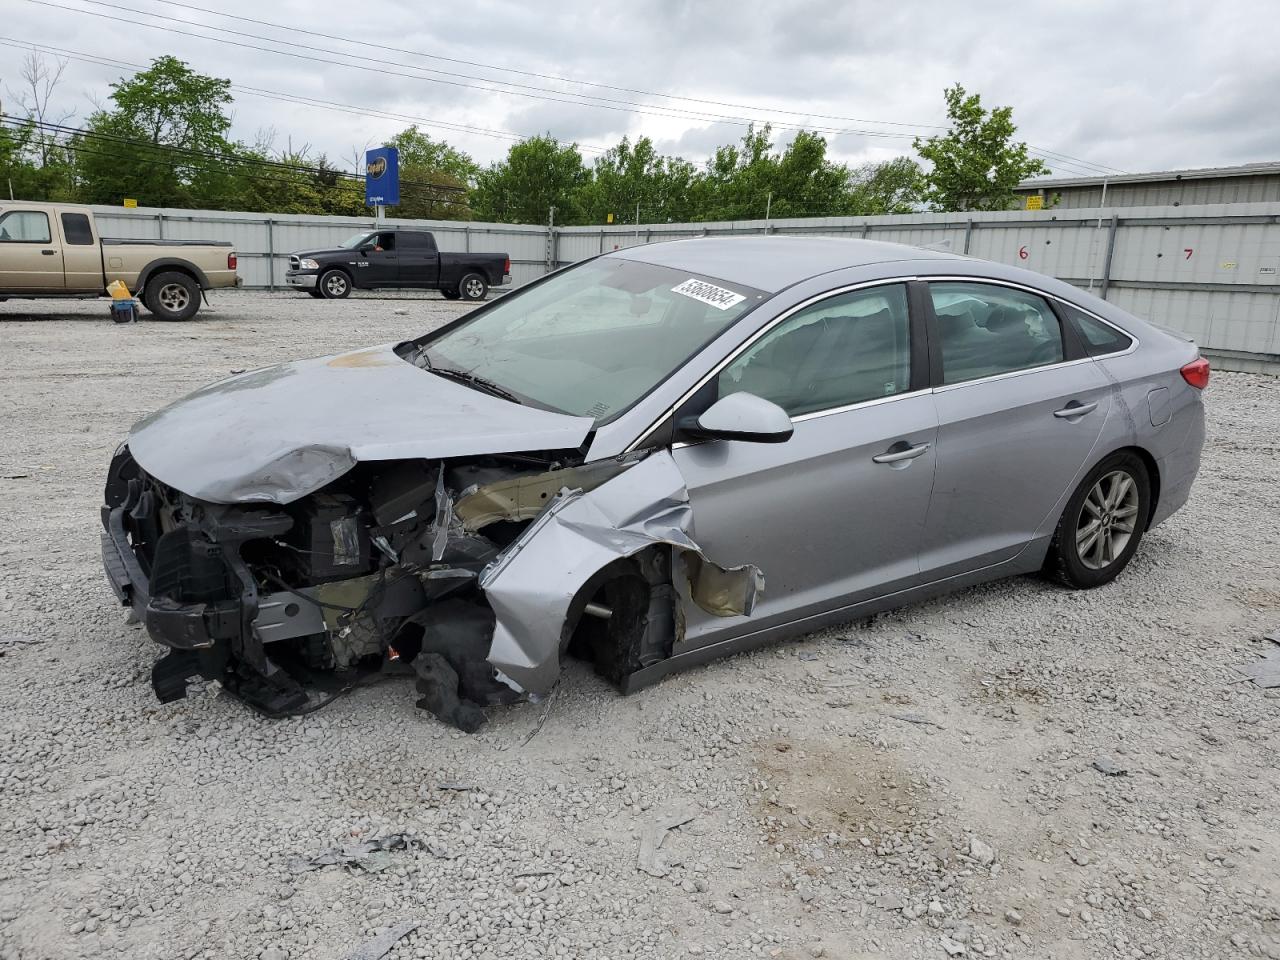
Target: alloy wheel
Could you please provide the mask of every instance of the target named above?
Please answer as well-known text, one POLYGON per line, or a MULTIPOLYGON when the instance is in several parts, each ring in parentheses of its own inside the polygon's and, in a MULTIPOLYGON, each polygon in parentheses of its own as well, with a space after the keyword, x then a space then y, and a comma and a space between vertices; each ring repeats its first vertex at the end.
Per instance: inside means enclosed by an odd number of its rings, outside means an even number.
POLYGON ((1077 522, 1076 535, 1077 555, 1084 566, 1094 570, 1104 569, 1114 562, 1124 551, 1135 531, 1135 525, 1140 507, 1138 485, 1127 471, 1115 470, 1102 476, 1091 489, 1085 499, 1077 522))
POLYGON ((185 309, 190 302, 190 293, 179 283, 168 283, 161 287, 157 294, 157 302, 167 311, 173 313, 179 313, 185 309))

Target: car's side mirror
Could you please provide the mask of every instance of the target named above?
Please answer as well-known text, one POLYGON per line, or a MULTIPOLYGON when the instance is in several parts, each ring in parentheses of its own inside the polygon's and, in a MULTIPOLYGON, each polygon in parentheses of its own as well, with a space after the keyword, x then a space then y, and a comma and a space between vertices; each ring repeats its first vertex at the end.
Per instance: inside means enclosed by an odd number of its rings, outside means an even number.
POLYGON ((678 433, 681 438, 735 440, 753 442, 778 443, 787 441, 793 435, 793 424, 788 414, 776 404, 748 392, 735 392, 720 399, 700 415, 682 418, 678 425, 678 433))
POLYGON ((372 251, 374 247, 368 246, 361 246, 359 249, 359 253, 363 256, 368 256, 372 251))

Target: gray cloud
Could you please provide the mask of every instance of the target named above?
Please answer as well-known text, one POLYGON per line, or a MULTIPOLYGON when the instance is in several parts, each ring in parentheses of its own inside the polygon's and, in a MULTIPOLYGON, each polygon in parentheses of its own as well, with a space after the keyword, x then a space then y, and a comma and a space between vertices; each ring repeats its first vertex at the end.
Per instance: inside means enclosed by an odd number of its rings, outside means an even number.
MULTIPOLYGON (((941 0, 907 0, 890 7, 879 3, 655 0, 647 4, 613 4, 572 0, 551 7, 512 0, 476 0, 462 8, 426 8, 412 0, 359 5, 329 0, 280 0, 268 8, 251 0, 225 0, 216 7, 224 13, 308 27, 343 39, 326 39, 174 8, 168 13, 254 34, 238 41, 271 47, 271 38, 370 57, 362 71, 142 28, 150 18, 116 12, 113 20, 12 0, 6 4, 6 37, 62 46, 137 64, 170 52, 198 69, 245 85, 389 111, 442 123, 530 133, 548 130, 558 138, 609 145, 622 135, 650 135, 664 149, 701 162, 718 144, 740 140, 745 127, 726 118, 773 119, 780 144, 800 125, 825 127, 833 155, 853 163, 911 152, 911 135, 931 132, 926 126, 877 127, 893 139, 832 132, 867 126, 844 117, 922 125, 943 123, 942 88, 959 80, 991 105, 1012 105, 1022 138, 1041 148, 1129 170, 1215 165, 1276 157, 1280 133, 1270 121, 1280 73, 1275 55, 1280 28, 1268 3, 1221 5, 1209 11, 1190 0, 1119 6, 1099 0, 1068 5, 1022 0, 959 5, 941 0), (408 77, 416 66, 450 73, 456 83, 487 86, 514 84, 637 104, 634 112, 535 99, 408 77), (590 87, 352 44, 359 40, 546 75, 589 80, 635 90, 669 92, 731 105, 669 100, 634 92, 590 87)), ((235 136, 250 142, 261 127, 337 159, 399 131, 407 122, 370 115, 358 116, 242 95, 235 102, 235 136)), ((72 61, 59 97, 82 120, 91 111, 89 95, 105 101, 109 81, 132 71, 72 61)), ((422 123, 423 128, 488 162, 505 154, 509 140, 422 123)), ((20 52, 0 47, 0 84, 16 87, 20 52)), ((162 0, 112 0, 165 13, 162 0)), ((1055 174, 1080 175, 1078 165, 1058 161, 1055 174)), ((56 0, 67 5, 110 13, 79 0, 56 0)))

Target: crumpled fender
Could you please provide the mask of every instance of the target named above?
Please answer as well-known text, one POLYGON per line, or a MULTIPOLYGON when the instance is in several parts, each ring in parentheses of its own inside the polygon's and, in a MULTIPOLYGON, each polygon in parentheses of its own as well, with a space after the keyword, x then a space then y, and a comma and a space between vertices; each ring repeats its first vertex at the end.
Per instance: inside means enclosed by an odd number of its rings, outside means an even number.
MULTIPOLYGON (((691 535, 693 516, 685 482, 668 451, 652 453, 593 490, 563 490, 513 544, 481 574, 479 585, 497 617, 488 659, 503 680, 516 689, 536 695, 547 695, 559 677, 561 655, 577 623, 570 620, 575 597, 597 572, 618 559, 626 559, 653 545, 666 544, 675 548, 674 585, 682 605, 693 602, 716 616, 749 615, 765 585, 762 572, 752 564, 725 569, 707 558, 691 535)), ((677 634, 684 617, 677 613, 677 634)))

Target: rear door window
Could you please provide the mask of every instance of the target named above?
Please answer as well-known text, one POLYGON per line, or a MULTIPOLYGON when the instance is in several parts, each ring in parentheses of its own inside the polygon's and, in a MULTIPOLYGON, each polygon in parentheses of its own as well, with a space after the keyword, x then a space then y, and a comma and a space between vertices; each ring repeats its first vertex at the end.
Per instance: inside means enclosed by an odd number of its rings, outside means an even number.
POLYGON ((1022 290, 990 284, 944 281, 929 284, 936 321, 937 345, 941 358, 943 384, 954 384, 1061 362, 1064 358, 1062 331, 1056 315, 1043 298, 1022 290))
POLYGON ((69 245, 93 245, 94 239, 88 216, 84 214, 74 213, 61 213, 62 230, 66 241, 69 245))

